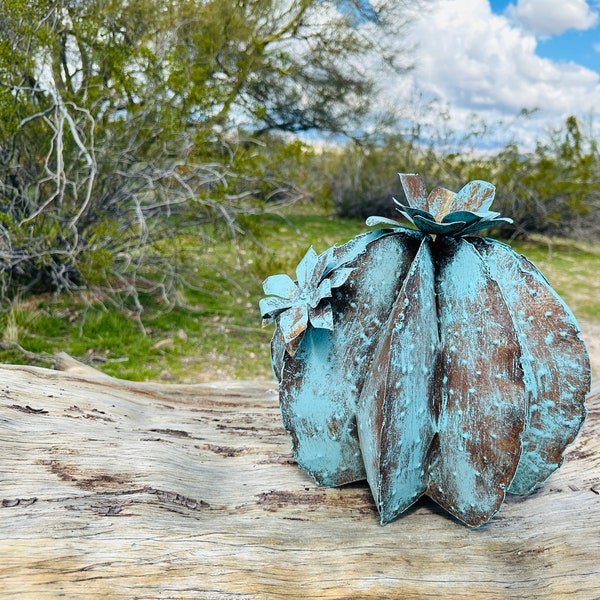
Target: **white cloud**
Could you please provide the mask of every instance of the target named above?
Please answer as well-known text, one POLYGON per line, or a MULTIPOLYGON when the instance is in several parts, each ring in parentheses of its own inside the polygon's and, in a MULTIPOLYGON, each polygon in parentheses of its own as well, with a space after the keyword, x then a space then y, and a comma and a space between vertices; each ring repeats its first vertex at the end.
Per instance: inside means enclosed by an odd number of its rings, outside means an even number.
POLYGON ((598 14, 593 12, 585 0, 518 0, 516 5, 510 3, 506 10, 506 15, 527 30, 540 36, 559 35, 570 29, 586 30, 595 26, 598 21, 598 14))
MULTIPOLYGON (((539 109, 536 119, 541 123, 541 119, 558 121, 569 115, 594 112, 600 104, 600 87, 598 73, 574 63, 556 63, 536 55, 536 39, 534 35, 512 25, 506 17, 493 14, 488 0, 434 0, 430 10, 412 25, 410 36, 417 45, 415 60, 416 66, 411 76, 413 84, 428 97, 435 97, 448 104, 457 121, 473 112, 490 121, 514 116, 522 109, 539 109)), ((396 95, 400 86, 395 85, 396 95)))

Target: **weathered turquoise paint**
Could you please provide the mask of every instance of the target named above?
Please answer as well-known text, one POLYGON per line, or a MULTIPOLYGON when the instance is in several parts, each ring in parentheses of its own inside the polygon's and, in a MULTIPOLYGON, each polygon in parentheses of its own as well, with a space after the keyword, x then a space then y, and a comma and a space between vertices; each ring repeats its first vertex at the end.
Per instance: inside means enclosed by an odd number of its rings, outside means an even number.
POLYGON ((439 260, 436 288, 442 349, 440 363, 441 370, 438 439, 430 462, 428 495, 449 512, 464 522, 475 525, 488 521, 500 507, 517 467, 520 454, 520 437, 524 429, 527 402, 520 363, 521 351, 500 287, 489 276, 486 264, 470 243, 462 239, 441 238, 436 242, 439 260))
POLYGON ((435 419, 433 399, 439 343, 434 283, 434 275, 431 240, 428 236, 423 239, 385 325, 381 330, 368 377, 361 394, 357 409, 358 433, 368 480, 383 523, 391 521, 412 504, 426 491, 428 483, 427 458, 435 430, 435 419))
POLYGON ((296 282, 284 274, 265 280, 266 299, 260 302, 264 321, 277 323, 272 342, 272 367, 279 382, 282 420, 291 437, 294 456, 318 484, 332 486, 367 478, 383 523, 395 518, 425 493, 460 520, 474 527, 489 521, 501 506, 507 492, 526 494, 544 481, 560 464, 565 447, 574 439, 585 418, 585 400, 590 384, 589 358, 573 315, 536 268, 505 245, 485 238, 461 237, 506 220, 490 210, 495 188, 487 182, 473 181, 457 193, 437 187, 428 196, 419 175, 400 175, 408 205, 396 202, 399 210, 421 230, 408 230, 389 218, 370 217, 366 224, 394 225, 394 229, 375 230, 318 255, 311 249, 298 267, 296 282))
MULTIPOLYGON (((353 268, 353 272, 344 284, 337 289, 330 300, 335 326, 332 331, 310 327, 306 330, 294 356, 288 353, 276 354, 283 363, 274 367, 281 373, 280 402, 283 424, 292 437, 294 455, 297 461, 321 485, 335 486, 366 478, 356 429, 356 404, 369 368, 370 358, 380 330, 386 320, 418 247, 419 236, 412 233, 402 236, 380 230, 377 235, 364 236, 336 249, 336 259, 346 268, 353 268)), ((276 331, 275 338, 280 338, 282 332, 276 331)))
POLYGON ((588 356, 574 315, 535 266, 525 258, 514 253, 509 246, 493 240, 480 238, 470 241, 486 262, 491 276, 500 286, 522 349, 521 365, 524 371, 524 380, 528 397, 527 423, 523 438, 522 451, 518 469, 508 491, 517 494, 529 493, 546 480, 561 464, 563 449, 574 440, 586 416, 585 400, 590 384, 591 375, 588 356))

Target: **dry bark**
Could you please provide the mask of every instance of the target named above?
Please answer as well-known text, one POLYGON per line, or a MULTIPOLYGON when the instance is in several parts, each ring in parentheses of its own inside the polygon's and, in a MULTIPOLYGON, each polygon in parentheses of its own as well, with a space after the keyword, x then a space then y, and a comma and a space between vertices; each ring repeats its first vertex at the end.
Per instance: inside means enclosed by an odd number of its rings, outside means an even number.
POLYGON ((60 367, 71 372, 10 365, 0 367, 0 482, 2 559, 0 563, 0 598, 197 598, 201 599, 280 598, 598 598, 600 587, 600 388, 597 384, 588 402, 590 413, 581 435, 568 450, 564 466, 530 497, 510 497, 490 524, 474 531, 445 515, 433 502, 421 500, 398 519, 382 528, 366 483, 331 489, 318 487, 292 462, 289 439, 282 429, 274 384, 235 382, 183 386, 125 382, 105 376, 63 357, 60 367))

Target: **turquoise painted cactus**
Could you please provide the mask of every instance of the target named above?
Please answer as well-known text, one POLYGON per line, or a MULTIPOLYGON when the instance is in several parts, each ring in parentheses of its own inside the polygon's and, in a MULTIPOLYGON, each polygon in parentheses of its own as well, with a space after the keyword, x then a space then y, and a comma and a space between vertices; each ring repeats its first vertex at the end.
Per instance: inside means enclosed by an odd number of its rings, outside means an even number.
POLYGON ((408 228, 387 218, 370 217, 366 224, 392 226, 364 233, 319 255, 311 248, 296 269, 296 282, 286 275, 269 276, 263 285, 267 297, 259 303, 264 322, 277 324, 271 345, 272 363, 279 385, 282 420, 291 438, 295 459, 319 485, 336 486, 367 478, 383 524, 394 519, 425 494, 465 524, 476 527, 489 521, 499 509, 507 493, 527 494, 541 484, 560 466, 565 447, 574 440, 586 417, 585 400, 590 384, 590 362, 574 316, 534 265, 501 242, 469 235, 506 220, 490 210, 496 188, 485 181, 472 181, 457 193, 437 187, 428 195, 419 175, 403 174, 401 180, 408 204, 396 202, 397 208, 417 229, 408 228))

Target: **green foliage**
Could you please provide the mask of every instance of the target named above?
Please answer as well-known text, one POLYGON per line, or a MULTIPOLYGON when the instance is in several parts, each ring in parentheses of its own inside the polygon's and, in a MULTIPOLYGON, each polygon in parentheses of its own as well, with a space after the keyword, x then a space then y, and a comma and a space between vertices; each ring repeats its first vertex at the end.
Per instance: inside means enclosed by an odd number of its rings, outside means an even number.
MULTIPOLYGON (((325 162, 328 166, 325 176, 330 186, 333 203, 339 215, 365 217, 369 215, 396 216, 390 198, 403 196, 397 177, 390 169, 401 172, 417 172, 423 174, 429 188, 440 184, 456 191, 469 181, 479 179, 493 182, 498 190, 494 209, 514 219, 515 225, 504 227, 503 235, 526 235, 534 233, 565 236, 582 234, 596 236, 600 235, 600 154, 593 134, 584 132, 581 125, 574 117, 569 117, 563 127, 551 132, 545 140, 540 140, 533 152, 524 153, 514 144, 509 144, 496 153, 484 155, 469 146, 466 139, 459 144, 465 151, 444 151, 438 140, 432 139, 428 147, 410 135, 386 137, 374 144, 350 147, 330 153, 325 162)), ((486 131, 467 133, 466 137, 484 144, 486 131)))
MULTIPOLYGON (((0 330, 4 332, 0 345, 0 361, 17 363, 26 362, 47 366, 52 364, 54 354, 63 351, 112 375, 134 380, 156 379, 185 382, 234 377, 249 379, 272 377, 269 364, 269 344, 272 328, 261 329, 258 301, 263 295, 261 284, 266 276, 281 272, 293 275, 295 267, 311 244, 320 252, 335 244, 343 243, 367 229, 359 219, 341 219, 316 206, 295 206, 281 215, 258 215, 250 217, 255 238, 243 237, 236 246, 226 239, 213 244, 207 253, 198 237, 188 239, 182 268, 193 280, 199 289, 181 286, 179 292, 185 302, 168 310, 151 296, 144 294, 146 336, 141 336, 137 320, 105 302, 104 306, 91 296, 86 303, 76 296, 36 296, 16 302, 10 312, 0 313, 0 330)), ((567 241, 560 242, 534 236, 528 240, 512 245, 515 250, 526 255, 538 265, 580 318, 598 320, 600 316, 600 282, 596 276, 600 268, 600 253, 593 246, 567 241)))
POLYGON ((518 233, 536 232, 554 235, 575 235, 581 233, 596 235, 600 232, 600 223, 598 219, 598 208, 600 204, 600 156, 596 142, 592 135, 583 133, 581 126, 574 117, 568 117, 563 128, 552 132, 545 143, 539 142, 535 151, 527 156, 521 155, 514 146, 505 148, 497 159, 497 181, 504 191, 502 209, 514 215, 518 233))
MULTIPOLYGON (((377 13, 363 2, 343 0, 177 0, 167 3, 156 0, 3 0, 0 7, 0 312, 9 339, 40 355, 64 348, 82 358, 88 348, 109 372, 142 379, 166 371, 182 376, 180 363, 196 352, 206 363, 243 352, 245 344, 264 345, 269 335, 256 329, 254 310, 263 277, 274 272, 291 271, 312 241, 318 250, 350 238, 360 229, 358 221, 311 214, 326 205, 353 219, 374 214, 395 216, 390 198, 402 194, 395 171, 423 173, 429 186, 442 184, 455 190, 476 177, 494 182, 498 188, 496 207, 516 222, 508 234, 598 234, 599 155, 594 136, 572 117, 527 155, 511 144, 494 154, 481 155, 474 150, 488 133, 479 122, 458 141, 442 117, 438 132, 412 123, 405 130, 322 151, 289 135, 300 131, 355 132, 369 108, 374 78, 363 67, 365 52, 376 50, 381 31, 401 25, 403 3, 377 2, 377 13), (120 345, 119 336, 132 342, 142 328, 150 335, 136 350, 120 345), (279 214, 300 198, 308 202, 287 220, 279 214), (49 301, 48 293, 69 292, 71 297, 49 301), (113 306, 125 311, 114 316, 113 306)), ((240 359, 231 367, 226 360, 218 367, 237 375, 249 375, 240 359)))
POLYGON ((324 158, 324 174, 329 192, 329 197, 338 214, 343 217, 364 218, 373 214, 392 216, 393 211, 391 199, 400 193, 401 188, 396 171, 411 172, 407 144, 401 136, 393 136, 378 144, 351 145, 340 151, 332 151, 324 158))
MULTIPOLYGON (((0 5, 0 209, 3 227, 0 233, 0 303, 9 301, 16 293, 96 289, 141 309, 140 289, 160 291, 171 303, 177 302, 182 244, 191 235, 202 236, 209 248, 213 237, 224 233, 238 237, 249 216, 319 192, 308 171, 314 167, 314 156, 306 146, 277 134, 312 129, 340 132, 355 126, 369 106, 372 81, 358 67, 364 54, 376 46, 375 37, 357 29, 356 14, 350 19, 343 0, 177 0, 167 3, 157 0, 24 1, 8 0, 0 5)), ((385 22, 365 13, 375 30, 385 22)))

